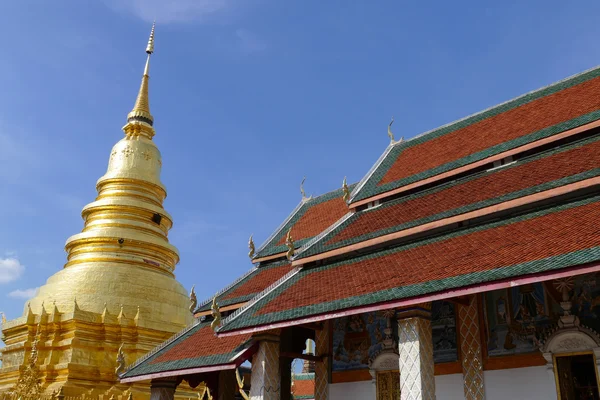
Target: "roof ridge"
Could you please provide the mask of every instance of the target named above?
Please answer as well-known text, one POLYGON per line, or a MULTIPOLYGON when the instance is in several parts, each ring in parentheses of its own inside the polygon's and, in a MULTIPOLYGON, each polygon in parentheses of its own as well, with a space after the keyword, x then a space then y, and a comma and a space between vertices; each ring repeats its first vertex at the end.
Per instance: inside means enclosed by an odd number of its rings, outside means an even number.
POLYGON ((421 133, 401 142, 397 142, 391 145, 393 148, 396 144, 409 142, 427 135, 436 131, 450 126, 474 117, 505 105, 512 102, 545 90, 571 80, 595 70, 600 69, 600 65, 598 65, 583 71, 572 75, 544 86, 525 93, 489 107, 453 121, 421 133))
POLYGON ((275 289, 289 279, 294 275, 301 270, 302 267, 295 267, 283 276, 263 290, 257 294, 243 306, 239 308, 232 313, 223 320, 221 326, 218 328, 217 333, 226 325, 235 319, 249 308, 255 304, 264 297, 270 292, 275 289))
MULTIPOLYGON (((381 164, 386 158, 395 146, 395 145, 390 143, 383 152, 378 159, 369 170, 365 176, 357 183, 356 187, 352 190, 350 194, 350 198, 348 204, 352 204, 353 201, 363 188, 365 184, 369 181, 374 172, 378 169, 381 164)), ((404 143, 404 141, 400 143, 404 143)))
POLYGON ((324 237, 346 221, 355 214, 355 212, 349 211, 343 216, 330 226, 319 234, 311 239, 306 243, 298 249, 293 259, 295 260, 297 255, 301 255, 305 251, 320 241, 324 237))
POLYGON ((300 202, 288 216, 277 228, 261 245, 256 252, 257 255, 266 248, 269 243, 281 232, 286 225, 293 217, 303 206, 305 204, 309 202, 305 200, 300 202))
MULTIPOLYGON (((424 137, 471 119, 507 105, 533 95, 558 86, 562 84, 576 79, 597 70, 600 70, 600 65, 596 66, 541 87, 512 98, 450 122, 418 134, 408 139, 389 144, 383 153, 365 176, 361 180, 356 188, 352 191, 349 203, 350 205, 355 201, 368 199, 376 194, 368 195, 359 199, 357 197, 392 150, 402 146, 408 146, 414 141, 419 139, 423 140, 424 137)), ((382 194, 387 192, 392 189, 387 189, 378 194, 382 194)), ((451 132, 444 133, 442 136, 451 132)))
POLYGON ((198 310, 205 305, 211 302, 214 298, 219 296, 226 292, 246 278, 258 269, 260 267, 254 266, 251 269, 234 281, 227 286, 220 290, 213 296, 201 302, 196 308, 196 310, 198 310))

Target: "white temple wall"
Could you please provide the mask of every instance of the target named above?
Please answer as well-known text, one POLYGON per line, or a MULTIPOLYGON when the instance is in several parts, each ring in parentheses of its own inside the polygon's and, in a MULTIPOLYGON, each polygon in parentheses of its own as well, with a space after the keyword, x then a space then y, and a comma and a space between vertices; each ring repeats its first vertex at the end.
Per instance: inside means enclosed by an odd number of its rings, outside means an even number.
POLYGON ((518 368, 498 370, 484 371, 484 380, 486 396, 486 400, 548 400, 557 399, 556 388, 545 366, 518 368))
MULTIPOLYGON (((332 384, 330 387, 330 400, 367 400, 376 398, 376 389, 375 384, 370 381, 355 382, 332 384)), ((441 375, 435 377, 436 383, 436 400, 464 400, 462 374, 453 374, 451 375, 441 375)))
POLYGON ((376 399, 376 389, 375 384, 370 381, 360 381, 358 382, 353 382, 332 384, 330 387, 330 400, 343 400, 376 399))

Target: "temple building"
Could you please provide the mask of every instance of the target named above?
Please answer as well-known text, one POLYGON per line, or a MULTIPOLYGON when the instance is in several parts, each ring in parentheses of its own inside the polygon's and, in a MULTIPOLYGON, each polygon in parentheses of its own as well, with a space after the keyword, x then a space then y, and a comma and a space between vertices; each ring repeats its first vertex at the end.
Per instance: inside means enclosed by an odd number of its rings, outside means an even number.
MULTIPOLYGON (((162 161, 160 153, 152 139, 155 134, 148 96, 150 54, 154 52, 154 26, 147 47, 147 59, 141 85, 133 110, 129 113, 124 127, 125 137, 114 146, 110 154, 107 173, 97 181, 98 198, 83 208, 84 227, 82 232, 71 237, 66 242, 67 262, 62 269, 50 277, 34 298, 26 304, 22 317, 2 323, 2 334, 6 347, 2 349, 2 367, 0 371, 0 394, 7 391, 15 392, 15 398, 29 399, 32 393, 60 393, 65 396, 103 396, 124 399, 131 395, 137 400, 150 398, 149 383, 123 385, 117 379, 127 363, 133 362, 193 321, 189 298, 183 287, 175 278, 174 271, 179 259, 178 250, 166 239, 174 221, 162 206, 167 193, 160 179, 162 161)), ((180 385, 178 398, 198 397, 195 391, 180 385)))
POLYGON ((300 203, 258 250, 249 242, 252 267, 245 275, 197 306, 194 323, 127 367, 120 375, 122 384, 150 383, 153 400, 170 400, 180 384, 205 388, 203 398, 269 400, 311 398, 318 400, 377 399, 599 399, 598 376, 600 349, 600 98, 600 66, 408 140, 395 140, 389 127, 390 144, 360 182, 314 198, 303 196, 300 203), (296 358, 312 363, 313 372, 292 374, 291 362, 296 358), (306 348, 307 339, 315 341, 315 351, 306 348), (240 367, 250 366, 250 374, 240 373, 240 367))

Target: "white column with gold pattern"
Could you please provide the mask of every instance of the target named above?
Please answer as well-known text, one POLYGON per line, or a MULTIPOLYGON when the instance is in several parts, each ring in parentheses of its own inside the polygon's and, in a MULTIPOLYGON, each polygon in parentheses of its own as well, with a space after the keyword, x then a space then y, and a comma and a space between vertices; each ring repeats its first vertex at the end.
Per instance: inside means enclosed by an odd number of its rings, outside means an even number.
POLYGON ((398 337, 400 384, 400 399, 405 400, 435 400, 435 386, 433 352, 431 320, 431 306, 429 302, 418 307, 398 311, 398 337))
POLYGON ((250 400, 280 400, 280 372, 279 368, 280 346, 279 336, 275 334, 269 334, 254 338, 259 341, 259 349, 252 359, 251 379, 250 400))

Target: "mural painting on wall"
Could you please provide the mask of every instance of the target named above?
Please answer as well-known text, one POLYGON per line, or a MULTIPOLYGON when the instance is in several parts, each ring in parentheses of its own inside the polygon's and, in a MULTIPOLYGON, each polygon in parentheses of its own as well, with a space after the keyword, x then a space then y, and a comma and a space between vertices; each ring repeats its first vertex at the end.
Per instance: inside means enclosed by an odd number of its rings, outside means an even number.
MULTIPOLYGON (((563 311, 560 307, 561 295, 552 282, 541 282, 488 292, 484 295, 485 301, 484 313, 486 321, 487 347, 489 356, 497 356, 531 352, 538 351, 538 339, 542 331, 551 325, 556 324, 563 311)), ((574 286, 570 293, 573 306, 571 312, 579 317, 583 324, 595 330, 600 333, 600 274, 590 274, 573 277, 574 286)))
POLYGON ((457 336, 455 312, 455 307, 453 303, 442 301, 437 301, 432 303, 432 330, 433 336, 434 358, 434 363, 452 362, 458 360, 457 341, 457 336))
POLYGON ((333 348, 334 352, 333 361, 333 369, 338 371, 343 370, 361 369, 368 368, 369 359, 379 351, 381 350, 381 342, 385 336, 383 331, 386 326, 386 319, 381 312, 371 312, 362 314, 339 318, 334 321, 333 336, 333 348))
MULTIPOLYGON (((333 336, 333 347, 334 351, 333 364, 333 371, 341 371, 368 368, 369 360, 382 350, 382 342, 385 337, 384 329, 386 328, 387 321, 382 312, 372 312, 334 319, 333 336)), ((432 322, 434 353, 435 362, 457 361, 457 349, 455 313, 453 303, 441 302, 433 302, 432 309, 432 322)), ((397 327, 393 324, 393 336, 397 339, 397 327)))

